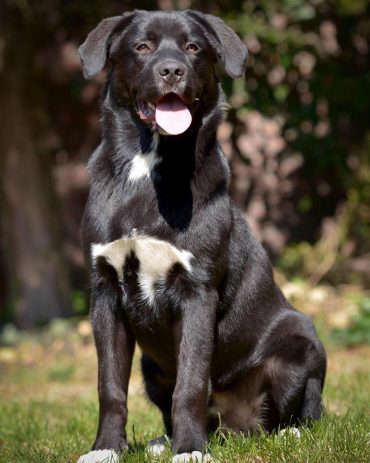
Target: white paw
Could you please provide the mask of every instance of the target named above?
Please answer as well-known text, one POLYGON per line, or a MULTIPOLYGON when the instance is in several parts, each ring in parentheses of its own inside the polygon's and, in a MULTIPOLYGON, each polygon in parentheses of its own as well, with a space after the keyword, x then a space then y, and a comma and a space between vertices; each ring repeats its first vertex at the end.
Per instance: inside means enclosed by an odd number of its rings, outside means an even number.
POLYGON ((148 453, 153 456, 159 456, 165 451, 165 447, 166 445, 169 441, 168 437, 165 435, 162 436, 152 440, 148 443, 147 450, 148 453))
POLYGON ((198 451, 194 451, 190 453, 183 453, 175 455, 172 459, 172 463, 185 463, 189 462, 194 463, 216 463, 212 456, 208 453, 204 454, 198 451))
POLYGON ((293 436, 297 438, 301 438, 301 434, 298 428, 294 427, 287 427, 289 428, 285 428, 279 431, 279 435, 282 436, 286 435, 293 436))
POLYGON ((88 453, 83 455, 79 458, 77 463, 118 463, 119 459, 118 455, 114 450, 110 449, 104 449, 106 450, 101 450, 91 451, 88 453))

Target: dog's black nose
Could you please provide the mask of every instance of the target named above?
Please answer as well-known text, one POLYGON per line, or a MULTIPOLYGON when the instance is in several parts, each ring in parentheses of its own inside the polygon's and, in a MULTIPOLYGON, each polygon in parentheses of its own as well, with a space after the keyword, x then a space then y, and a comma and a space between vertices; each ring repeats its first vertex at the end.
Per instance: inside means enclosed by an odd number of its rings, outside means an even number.
POLYGON ((186 73, 186 66, 182 63, 178 61, 174 60, 167 60, 161 64, 158 68, 158 73, 160 77, 164 80, 169 83, 176 83, 180 81, 186 73))

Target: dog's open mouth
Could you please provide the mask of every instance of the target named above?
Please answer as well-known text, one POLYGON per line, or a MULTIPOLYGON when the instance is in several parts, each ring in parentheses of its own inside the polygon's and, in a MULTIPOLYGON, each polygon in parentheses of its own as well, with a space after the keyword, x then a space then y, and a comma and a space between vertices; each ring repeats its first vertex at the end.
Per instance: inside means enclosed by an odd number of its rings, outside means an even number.
POLYGON ((162 130, 171 135, 178 135, 186 131, 189 127, 192 121, 192 117, 188 108, 180 97, 173 93, 169 93, 161 98, 155 105, 147 101, 143 100, 138 101, 138 112, 141 119, 148 122, 155 122, 162 130))

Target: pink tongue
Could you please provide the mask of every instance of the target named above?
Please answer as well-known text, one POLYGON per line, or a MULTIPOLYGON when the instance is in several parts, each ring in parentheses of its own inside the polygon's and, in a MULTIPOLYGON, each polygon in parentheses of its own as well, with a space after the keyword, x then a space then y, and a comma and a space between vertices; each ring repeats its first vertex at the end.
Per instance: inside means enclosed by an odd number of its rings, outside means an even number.
POLYGON ((166 133, 173 135, 177 135, 186 131, 190 126, 192 119, 190 112, 186 106, 178 96, 171 94, 161 99, 156 106, 155 117, 157 123, 166 133))

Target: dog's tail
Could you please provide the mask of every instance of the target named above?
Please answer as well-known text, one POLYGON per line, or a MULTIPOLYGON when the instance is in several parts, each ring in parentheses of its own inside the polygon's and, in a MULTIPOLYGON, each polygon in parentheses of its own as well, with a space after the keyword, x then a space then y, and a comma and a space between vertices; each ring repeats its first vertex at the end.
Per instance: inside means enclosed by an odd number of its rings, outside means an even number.
POLYGON ((314 420, 319 420, 322 415, 324 409, 323 405, 322 396, 322 381, 318 378, 314 377, 310 377, 307 381, 305 389, 303 402, 300 414, 299 421, 303 424, 310 425, 314 420))

